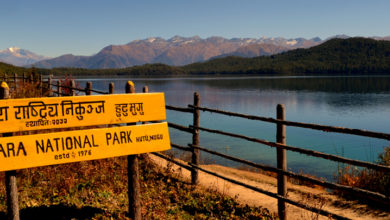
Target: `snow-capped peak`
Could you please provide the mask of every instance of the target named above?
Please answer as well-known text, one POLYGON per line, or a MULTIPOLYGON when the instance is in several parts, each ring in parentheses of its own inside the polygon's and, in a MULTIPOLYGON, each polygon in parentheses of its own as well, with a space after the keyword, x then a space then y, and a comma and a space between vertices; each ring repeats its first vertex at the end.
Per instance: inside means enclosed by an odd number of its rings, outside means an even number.
POLYGON ((157 38, 151 37, 146 40, 150 43, 153 43, 156 39, 157 38))
POLYGON ((288 45, 293 46, 297 44, 298 43, 297 40, 290 40, 285 43, 288 45))
POLYGON ((0 53, 17 53, 20 49, 21 48, 13 47, 9 47, 9 48, 2 50, 0 50, 0 53))
POLYGON ((7 49, 9 52, 14 53, 18 53, 20 50, 20 48, 16 47, 11 47, 7 49))
POLYGON ((49 58, 44 56, 38 55, 27 50, 21 49, 17 47, 10 47, 8 48, 0 51, 0 62, 3 62, 11 64, 18 66, 30 65, 31 64, 44 59, 45 59, 49 58))

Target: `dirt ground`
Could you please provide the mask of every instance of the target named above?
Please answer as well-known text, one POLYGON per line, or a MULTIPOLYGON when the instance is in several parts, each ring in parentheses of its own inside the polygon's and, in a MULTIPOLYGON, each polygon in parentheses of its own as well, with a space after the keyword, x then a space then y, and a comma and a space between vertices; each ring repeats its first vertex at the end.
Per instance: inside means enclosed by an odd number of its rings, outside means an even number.
MULTIPOLYGON (((317 208, 320 208, 345 217, 353 219, 377 219, 379 220, 390 219, 390 209, 385 211, 351 201, 347 201, 332 194, 320 188, 314 188, 298 185, 288 183, 288 197, 293 200, 301 202, 317 208)), ((246 188, 239 186, 200 171, 199 176, 200 185, 207 188, 211 188, 216 190, 223 194, 235 197, 240 203, 255 206, 260 206, 266 208, 272 212, 277 212, 277 200, 273 198, 246 188)), ((277 193, 276 179, 267 175, 216 165, 201 165, 202 168, 218 173, 229 178, 237 180, 264 190, 277 193)), ((330 219, 327 217, 318 215, 288 204, 287 207, 287 215, 288 219, 330 219)), ((175 165, 169 164, 172 170, 181 176, 186 179, 190 179, 190 171, 175 165)), ((168 165, 167 161, 151 154, 150 158, 157 164, 164 167, 168 165)))

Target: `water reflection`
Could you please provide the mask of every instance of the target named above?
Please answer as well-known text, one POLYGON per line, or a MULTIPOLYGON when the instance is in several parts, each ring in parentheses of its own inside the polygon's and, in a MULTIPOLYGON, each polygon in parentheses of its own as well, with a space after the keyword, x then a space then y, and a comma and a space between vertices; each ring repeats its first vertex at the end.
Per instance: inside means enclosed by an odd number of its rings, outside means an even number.
POLYGON ((202 84, 222 89, 243 90, 280 90, 303 91, 328 92, 335 93, 381 93, 390 91, 389 82, 390 84, 390 77, 384 76, 374 76, 370 77, 365 77, 284 77, 280 78, 276 77, 264 78, 226 78, 211 80, 192 80, 197 84, 202 84))
MULTIPOLYGON (((178 106, 186 106, 192 103, 194 91, 201 93, 201 105, 225 110, 269 117, 275 117, 276 105, 280 103, 286 105, 286 119, 296 121, 362 129, 390 133, 390 77, 379 76, 377 77, 318 77, 250 78, 164 79, 133 79, 137 91, 141 91, 144 85, 149 86, 149 92, 165 92, 166 104, 178 106)), ((349 158, 370 161, 375 161, 378 153, 382 152, 383 148, 390 145, 388 141, 340 134, 328 133, 297 128, 287 127, 287 143, 294 146, 298 146, 333 154, 341 155, 349 158)), ((219 150, 228 149, 229 154, 257 162, 274 165, 275 161, 275 150, 268 147, 244 141, 201 132, 201 145, 219 150)), ((207 113, 201 113, 201 126, 233 132, 267 140, 274 141, 276 128, 272 123, 256 122, 207 113)), ((317 175, 332 178, 337 169, 338 164, 290 152, 288 156, 288 167, 297 172, 304 167, 308 172, 317 175)), ((108 82, 115 82, 115 93, 123 93, 127 79, 79 79, 80 85, 85 85, 85 81, 92 81, 94 89, 108 91, 108 82)), ((169 121, 185 125, 191 124, 191 115, 167 111, 167 117, 169 121)), ((171 130, 171 137, 174 142, 184 145, 190 142, 191 138, 177 131, 171 130)), ((215 161, 226 165, 227 161, 216 159, 215 161)), ((202 154, 206 159, 208 154, 202 154)))

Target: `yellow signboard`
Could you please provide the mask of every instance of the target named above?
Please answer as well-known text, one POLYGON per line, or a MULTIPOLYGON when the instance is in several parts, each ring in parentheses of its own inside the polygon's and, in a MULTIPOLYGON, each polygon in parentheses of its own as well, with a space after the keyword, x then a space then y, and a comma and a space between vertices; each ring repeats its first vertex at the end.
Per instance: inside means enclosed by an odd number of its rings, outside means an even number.
POLYGON ((44 129, 84 126, 106 124, 114 124, 147 121, 166 120, 164 93, 146 93, 144 94, 120 94, 110 95, 88 96, 57 97, 47 98, 12 99, 0 100, 0 133, 44 129))
POLYGON ((134 154, 161 151, 170 149, 170 142, 167 122, 160 123, 107 128, 83 130, 21 136, 8 137, 0 138, 0 171, 4 171, 49 165, 91 160, 134 154))

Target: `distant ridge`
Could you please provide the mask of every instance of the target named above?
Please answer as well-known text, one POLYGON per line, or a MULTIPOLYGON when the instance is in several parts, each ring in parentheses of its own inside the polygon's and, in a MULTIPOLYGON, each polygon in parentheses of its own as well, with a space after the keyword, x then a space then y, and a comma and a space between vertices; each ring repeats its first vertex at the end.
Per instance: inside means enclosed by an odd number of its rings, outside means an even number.
POLYGON ((276 54, 288 50, 299 48, 305 48, 317 45, 323 41, 319 38, 315 38, 307 40, 303 38, 290 39, 280 38, 239 38, 227 39, 220 37, 212 37, 204 39, 197 36, 191 37, 184 37, 176 36, 166 40, 158 37, 141 40, 136 40, 124 45, 111 45, 104 48, 99 52, 92 56, 75 56, 70 54, 38 62, 34 64, 37 67, 45 68, 64 67, 86 68, 91 69, 118 68, 122 68, 151 63, 160 63, 170 65, 179 66, 197 62, 205 61, 220 56, 236 55, 241 56, 250 57, 276 54))
MULTIPOLYGON (((104 69, 64 68, 57 68, 49 69, 16 67, 11 65, 0 62, 0 73, 11 74, 29 72, 37 72, 46 75, 52 74, 57 75, 73 74, 74 76, 79 75, 93 75, 97 76, 102 75, 111 76, 152 77, 181 76, 217 75, 215 76, 228 75, 238 76, 241 75, 271 75, 275 74, 290 75, 321 75, 338 74, 336 75, 385 74, 390 75, 390 41, 369 39, 365 38, 350 38, 346 39, 332 39, 321 44, 310 48, 304 49, 300 48, 269 56, 260 56, 252 58, 248 58, 233 56, 213 59, 208 61, 195 63, 182 66, 171 66, 163 64, 147 64, 124 68, 104 69)), ((78 59, 83 62, 85 57, 78 57, 78 59)), ((75 57, 69 56, 71 60, 75 57)))
MULTIPOLYGON (((220 37, 212 37, 203 39, 198 36, 190 37, 184 37, 176 36, 166 40, 159 37, 153 37, 141 40, 136 40, 124 45, 110 45, 105 47, 93 56, 77 56, 69 54, 50 59, 19 48, 10 48, 0 52, 0 61, 18 66, 34 66, 40 68, 56 68, 60 67, 69 68, 102 69, 106 69, 125 68, 147 64, 163 64, 173 66, 182 66, 200 62, 206 62, 210 60, 233 56, 248 58, 260 56, 270 56, 301 48, 308 48, 319 45, 329 40, 336 39, 348 39, 351 37, 344 35, 336 35, 336 36, 323 40, 317 37, 311 39, 299 38, 292 39, 263 37, 259 38, 236 38, 228 39, 220 37)), ((390 41, 390 37, 370 37, 370 39, 390 41)))

